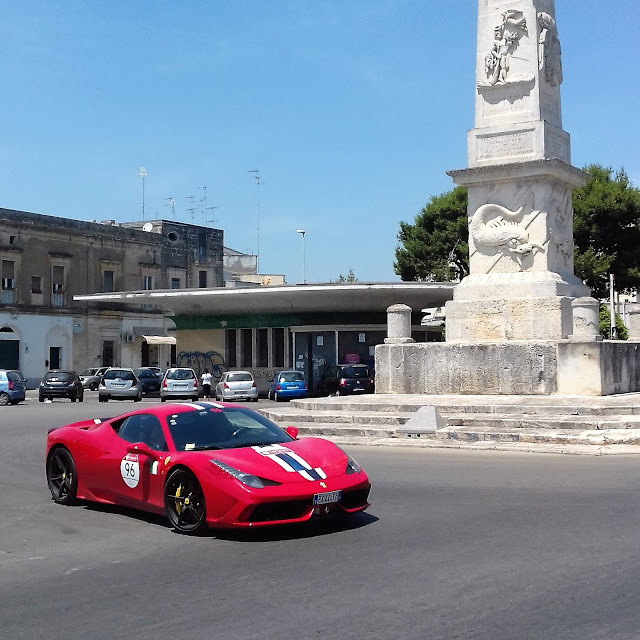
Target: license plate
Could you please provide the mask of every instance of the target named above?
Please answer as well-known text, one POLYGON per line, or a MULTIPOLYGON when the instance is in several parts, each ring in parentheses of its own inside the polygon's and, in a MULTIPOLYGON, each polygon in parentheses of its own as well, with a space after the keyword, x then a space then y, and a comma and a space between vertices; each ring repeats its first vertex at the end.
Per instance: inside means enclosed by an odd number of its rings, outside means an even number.
POLYGON ((187 387, 187 385, 185 384, 176 384, 173 386, 177 389, 186 389, 187 387))
POLYGON ((353 391, 364 391, 364 388, 360 387, 354 387, 353 391))
POLYGON ((335 491, 317 494, 313 495, 313 505, 320 505, 332 503, 339 502, 341 498, 341 491, 335 491))
POLYGON ((125 384, 123 383, 113 383, 112 386, 120 388, 125 386, 125 384))

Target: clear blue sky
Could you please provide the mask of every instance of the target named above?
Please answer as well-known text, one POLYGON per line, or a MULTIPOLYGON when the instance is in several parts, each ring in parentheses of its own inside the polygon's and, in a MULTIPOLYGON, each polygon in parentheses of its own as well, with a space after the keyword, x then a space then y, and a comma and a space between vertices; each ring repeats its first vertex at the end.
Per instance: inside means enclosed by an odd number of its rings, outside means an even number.
MULTIPOLYGON (((79 219, 130 221, 142 218, 142 182, 137 169, 145 166, 145 219, 171 216, 167 198, 174 196, 176 220, 205 223, 204 211, 188 212, 206 194, 213 226, 224 229, 226 245, 242 251, 257 252, 259 210, 261 272, 284 273, 291 284, 302 280, 302 239, 295 229, 306 228, 306 281, 332 281, 352 268, 359 281, 394 281, 393 263, 399 220, 412 221, 430 197, 454 187, 445 171, 466 167, 466 132, 473 124, 477 0, 192 0, 184 2, 121 0, 25 0, 2 4, 0 73, 3 98, 0 102, 0 206, 79 219), (260 169, 260 208, 257 184, 251 169, 260 169)), ((640 142, 639 126, 640 1, 556 0, 556 15, 563 49, 564 81, 562 88, 564 127, 572 136, 573 164, 580 166, 594 162, 626 169, 635 185, 640 187, 640 142)))

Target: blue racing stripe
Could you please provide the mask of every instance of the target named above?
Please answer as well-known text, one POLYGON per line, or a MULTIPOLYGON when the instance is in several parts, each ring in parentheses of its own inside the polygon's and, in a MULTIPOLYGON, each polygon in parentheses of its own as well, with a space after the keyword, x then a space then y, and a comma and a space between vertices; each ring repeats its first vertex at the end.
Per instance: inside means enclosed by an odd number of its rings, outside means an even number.
POLYGON ((294 458, 285 453, 278 453, 277 456, 283 461, 290 465, 294 470, 299 472, 304 471, 310 475, 314 480, 320 480, 321 476, 313 469, 307 469, 302 465, 294 458))

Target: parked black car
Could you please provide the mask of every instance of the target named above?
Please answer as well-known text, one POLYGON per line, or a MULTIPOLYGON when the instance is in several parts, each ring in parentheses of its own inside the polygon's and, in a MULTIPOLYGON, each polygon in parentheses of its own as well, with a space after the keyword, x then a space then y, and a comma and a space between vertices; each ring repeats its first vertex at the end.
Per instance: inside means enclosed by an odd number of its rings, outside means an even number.
POLYGON ((74 371, 51 370, 45 374, 40 384, 39 391, 39 402, 43 402, 47 399, 60 398, 68 398, 73 402, 78 401, 83 403, 84 395, 84 389, 82 383, 78 374, 74 371))
POLYGON ((330 366, 324 371, 318 385, 318 395, 339 395, 370 393, 374 393, 374 381, 369 367, 363 364, 340 364, 342 365, 330 366))
POLYGON ((144 367, 136 369, 136 374, 141 384, 143 393, 146 394, 159 392, 162 380, 162 378, 157 368, 151 367, 144 367))

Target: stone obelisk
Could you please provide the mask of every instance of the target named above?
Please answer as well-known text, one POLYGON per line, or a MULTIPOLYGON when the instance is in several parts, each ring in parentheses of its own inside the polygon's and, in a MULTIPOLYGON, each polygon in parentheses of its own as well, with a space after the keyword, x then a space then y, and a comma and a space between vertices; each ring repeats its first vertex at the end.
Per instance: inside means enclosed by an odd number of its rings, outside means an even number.
POLYGON ((456 289, 453 301, 446 306, 446 342, 530 340, 557 340, 567 338, 573 333, 572 300, 589 295, 589 291, 573 274, 572 189, 585 183, 584 173, 571 166, 569 136, 562 128, 560 89, 562 81, 562 54, 555 18, 554 0, 479 0, 475 98, 475 128, 468 133, 468 169, 448 172, 455 182, 468 188, 470 274, 456 289))
POLYGON ((602 395, 640 391, 640 342, 602 341, 598 331, 598 301, 590 297, 588 288, 574 275, 572 190, 586 182, 586 175, 571 165, 569 136, 562 128, 560 89, 563 80, 561 46, 556 23, 554 0, 479 0, 475 96, 475 127, 468 133, 468 168, 448 173, 457 184, 468 187, 470 273, 454 290, 454 299, 446 304, 446 343, 413 343, 396 336, 376 347, 376 393, 544 395, 553 394, 602 395))

